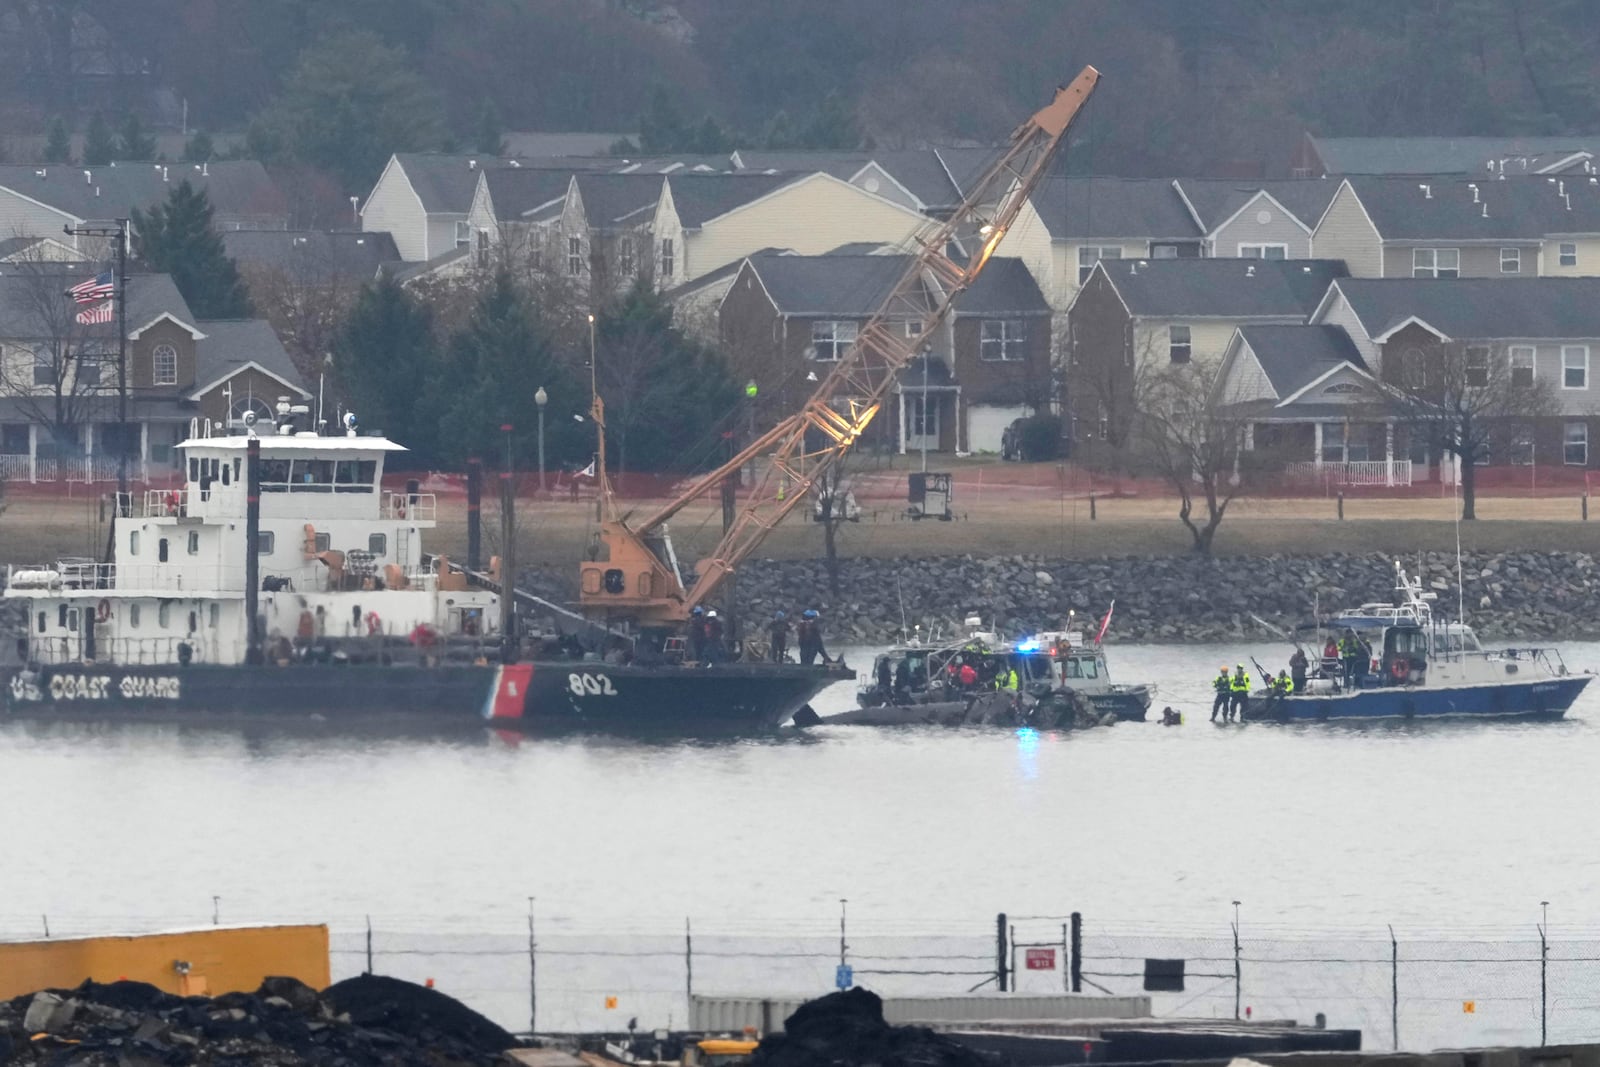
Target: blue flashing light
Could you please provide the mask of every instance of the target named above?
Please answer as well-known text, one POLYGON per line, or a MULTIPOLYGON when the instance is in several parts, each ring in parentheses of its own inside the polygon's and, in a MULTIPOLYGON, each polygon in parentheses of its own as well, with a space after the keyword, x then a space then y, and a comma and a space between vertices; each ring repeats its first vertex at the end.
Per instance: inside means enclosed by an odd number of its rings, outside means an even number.
POLYGON ((1014 650, 1020 653, 1030 653, 1038 651, 1040 647, 1037 638, 1031 638, 1016 645, 1014 650))

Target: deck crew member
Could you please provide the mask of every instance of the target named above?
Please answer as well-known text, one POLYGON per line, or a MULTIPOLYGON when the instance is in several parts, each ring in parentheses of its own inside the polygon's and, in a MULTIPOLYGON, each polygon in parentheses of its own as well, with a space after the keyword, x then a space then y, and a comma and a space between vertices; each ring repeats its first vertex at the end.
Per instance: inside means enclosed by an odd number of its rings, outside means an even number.
POLYGON ((813 609, 807 609, 802 614, 802 619, 797 634, 800 644, 800 654, 802 663, 809 666, 814 664, 816 658, 820 656, 825 665, 830 661, 825 649, 819 613, 813 609))
POLYGON ((704 610, 700 605, 696 605, 691 609, 688 630, 688 638, 689 654, 691 661, 698 662, 704 658, 704 639, 705 633, 703 620, 704 610))
POLYGON ((1330 635, 1323 649, 1320 667, 1323 676, 1327 678, 1334 678, 1339 668, 1339 650, 1338 645, 1334 637, 1330 635))
POLYGON ((769 626, 770 654, 773 662, 781 663, 786 661, 788 635, 790 627, 785 614, 782 610, 777 610, 769 626))
POLYGON ((889 703, 893 690, 893 674, 889 659, 883 656, 878 662, 876 674, 877 685, 881 696, 885 703, 889 703))
POLYGON ((1302 648, 1297 646, 1289 662, 1293 693, 1300 693, 1305 690, 1308 664, 1307 656, 1302 648))
POLYGON ((1213 684, 1215 694, 1211 715, 1211 721, 1215 722, 1220 710, 1226 723, 1228 709, 1230 705, 1232 685, 1228 667, 1223 665, 1218 676, 1214 679, 1213 684))
POLYGON ((1020 678, 1014 666, 1002 666, 995 680, 995 687, 1015 695, 1020 691, 1020 678))
POLYGON ((901 659, 895 668, 893 690, 895 702, 905 702, 909 696, 912 683, 912 677, 909 659, 901 659))
POLYGON ((1230 722, 1238 720, 1242 722, 1242 716, 1248 704, 1250 685, 1250 676, 1242 665, 1236 665, 1231 684, 1231 697, 1224 721, 1230 722))
POLYGON ((1293 684, 1285 671, 1281 670, 1276 678, 1268 678, 1269 689, 1268 700, 1269 706, 1275 706, 1280 705, 1283 699, 1292 691, 1293 684))
POLYGON ((1353 687, 1358 676, 1358 664, 1362 656, 1361 646, 1352 627, 1347 629, 1338 644, 1338 652, 1343 665, 1343 684, 1348 687, 1353 687))
POLYGON ((727 659, 724 626, 715 608, 706 612, 704 627, 704 652, 707 663, 718 663, 727 659))

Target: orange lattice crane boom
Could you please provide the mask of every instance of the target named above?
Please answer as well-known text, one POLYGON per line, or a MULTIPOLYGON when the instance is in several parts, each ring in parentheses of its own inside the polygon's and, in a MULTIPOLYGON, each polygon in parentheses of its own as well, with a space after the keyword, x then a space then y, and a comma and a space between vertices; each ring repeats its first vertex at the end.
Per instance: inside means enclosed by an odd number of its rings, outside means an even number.
POLYGON ((581 564, 580 603, 588 614, 630 615, 647 624, 684 620, 692 606, 709 598, 726 578, 852 447, 877 413, 898 375, 919 353, 950 312, 955 300, 976 278, 1046 172, 1066 130, 1095 87, 1100 73, 1087 66, 1072 83, 1057 90, 1053 101, 1016 129, 998 159, 970 187, 959 207, 945 220, 931 220, 916 236, 917 247, 908 266, 879 308, 859 331, 857 339, 802 406, 636 526, 607 514, 601 523, 599 559, 581 564), (716 487, 751 460, 767 455, 767 466, 714 551, 700 563, 696 581, 685 589, 662 526, 681 508, 716 487), (948 255, 954 239, 975 233, 981 244, 965 259, 948 255), (906 322, 921 322, 920 328, 907 333, 906 322))

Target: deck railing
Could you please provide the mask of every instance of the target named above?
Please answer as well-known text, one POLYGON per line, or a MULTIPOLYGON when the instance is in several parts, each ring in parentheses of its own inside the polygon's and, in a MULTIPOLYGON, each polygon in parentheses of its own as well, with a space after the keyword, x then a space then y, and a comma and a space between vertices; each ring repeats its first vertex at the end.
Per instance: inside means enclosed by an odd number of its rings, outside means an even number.
POLYGON ((1293 483, 1328 486, 1409 487, 1412 482, 1412 462, 1408 460, 1351 461, 1347 462, 1304 462, 1289 464, 1284 471, 1293 483))

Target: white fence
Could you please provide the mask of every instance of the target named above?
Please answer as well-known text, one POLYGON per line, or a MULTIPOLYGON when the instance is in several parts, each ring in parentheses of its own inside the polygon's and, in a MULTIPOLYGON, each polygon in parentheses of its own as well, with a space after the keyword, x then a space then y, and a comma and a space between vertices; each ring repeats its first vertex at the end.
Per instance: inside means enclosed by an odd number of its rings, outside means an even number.
POLYGON ((1289 480, 1296 484, 1326 486, 1409 487, 1412 483, 1412 462, 1408 460, 1381 460, 1321 463, 1307 462, 1289 464, 1284 471, 1289 480))
MULTIPOLYGON (((65 482, 69 483, 116 482, 119 476, 119 460, 114 456, 79 456, 60 458, 30 457, 24 454, 0 455, 0 478, 17 482, 48 483, 65 482)), ((137 457, 130 457, 127 462, 127 475, 132 480, 147 481, 149 473, 147 465, 137 457)))

